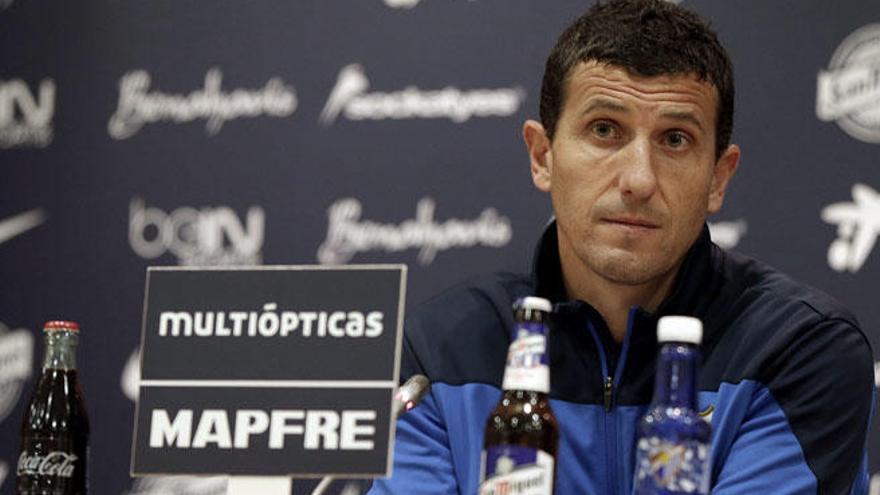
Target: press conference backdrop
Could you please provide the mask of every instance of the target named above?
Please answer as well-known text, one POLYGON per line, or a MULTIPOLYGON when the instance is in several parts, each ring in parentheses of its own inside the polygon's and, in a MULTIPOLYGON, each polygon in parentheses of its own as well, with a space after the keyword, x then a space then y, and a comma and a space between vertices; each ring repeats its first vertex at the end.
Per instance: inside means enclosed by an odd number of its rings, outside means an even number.
MULTIPOLYGON (((83 327, 79 363, 92 424, 91 486, 99 494, 223 494, 223 479, 131 479, 128 474, 145 272, 148 265, 408 263, 408 307, 470 275, 493 270, 528 270, 532 247, 551 211, 548 198, 532 187, 520 131, 523 119, 536 117, 543 60, 563 27, 591 3, 571 0, 301 0, 289 2, 237 2, 0 0, 0 440, 0 495, 13 493, 20 423, 43 351, 39 325, 51 317, 77 320, 83 327)), ((757 257, 843 300, 858 315, 875 349, 880 349, 880 249, 875 246, 880 227, 880 5, 875 0, 743 0, 735 2, 684 0, 715 25, 735 61, 738 90, 735 139, 744 155, 723 211, 711 219, 715 242, 757 257)), ((872 472, 880 472, 880 422, 875 420, 870 444, 872 472)), ((358 483, 337 483, 336 492, 359 493, 358 483)), ((872 495, 880 494, 880 475, 875 475, 872 495)))

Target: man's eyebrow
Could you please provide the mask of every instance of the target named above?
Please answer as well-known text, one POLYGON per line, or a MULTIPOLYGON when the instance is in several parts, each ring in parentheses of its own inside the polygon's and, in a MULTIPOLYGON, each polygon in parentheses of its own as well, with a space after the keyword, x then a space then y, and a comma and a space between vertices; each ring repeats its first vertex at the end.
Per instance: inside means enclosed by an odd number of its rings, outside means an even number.
POLYGON ((661 118, 663 118, 690 123, 696 127, 702 132, 706 132, 702 122, 693 112, 685 110, 680 111, 670 111, 661 113, 661 118))
POLYGON ((597 110, 604 110, 622 113, 629 113, 631 110, 626 106, 613 100, 604 98, 595 98, 587 104, 581 113, 583 116, 597 110))

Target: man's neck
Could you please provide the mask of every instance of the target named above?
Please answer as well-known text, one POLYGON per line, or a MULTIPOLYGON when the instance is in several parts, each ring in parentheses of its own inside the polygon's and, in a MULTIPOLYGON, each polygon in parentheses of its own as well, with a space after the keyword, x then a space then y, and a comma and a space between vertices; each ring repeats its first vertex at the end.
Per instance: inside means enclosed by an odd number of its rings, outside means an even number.
POLYGON ((638 306, 650 312, 657 310, 671 290, 680 264, 666 274, 639 285, 626 284, 610 280, 596 273, 575 257, 560 253, 562 275, 566 291, 570 298, 583 300, 593 306, 604 319, 613 337, 618 342, 622 342, 626 332, 629 311, 632 306, 638 306))

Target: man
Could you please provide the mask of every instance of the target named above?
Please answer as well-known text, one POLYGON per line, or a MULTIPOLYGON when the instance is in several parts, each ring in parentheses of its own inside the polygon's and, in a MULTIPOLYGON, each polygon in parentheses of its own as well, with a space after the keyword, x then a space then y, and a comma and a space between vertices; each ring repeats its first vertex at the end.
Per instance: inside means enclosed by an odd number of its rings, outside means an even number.
POLYGON ((757 261, 723 251, 711 242, 704 219, 721 207, 728 183, 737 168, 741 151, 729 142, 732 129, 734 89, 730 60, 714 33, 693 12, 660 0, 621 0, 597 4, 564 32, 547 60, 540 102, 541 123, 527 120, 523 129, 535 187, 550 194, 555 216, 539 243, 532 276, 500 275, 479 279, 430 300, 407 322, 402 377, 423 372, 434 382, 432 393, 398 424, 393 478, 376 481, 372 493, 476 493, 485 420, 498 399, 512 323, 511 301, 532 294, 551 299, 555 312, 550 340, 551 402, 561 427, 556 494, 628 494, 632 488, 636 423, 650 402, 657 349, 656 320, 666 314, 694 315, 704 322, 699 407, 712 426, 712 494, 867 494, 865 446, 873 395, 873 359, 868 343, 853 317, 829 296, 797 283, 757 261))

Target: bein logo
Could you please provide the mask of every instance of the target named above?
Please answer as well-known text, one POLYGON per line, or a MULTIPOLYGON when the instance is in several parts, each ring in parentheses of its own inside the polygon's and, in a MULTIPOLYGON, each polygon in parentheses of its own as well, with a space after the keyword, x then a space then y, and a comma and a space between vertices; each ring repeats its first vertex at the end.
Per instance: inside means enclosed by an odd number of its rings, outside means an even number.
POLYGON ((253 265, 262 263, 261 251, 264 240, 265 215, 262 208, 255 206, 249 207, 243 222, 231 208, 225 206, 196 208, 180 207, 168 214, 157 207, 147 207, 142 199, 136 198, 130 202, 129 229, 129 242, 136 254, 145 259, 155 259, 167 253, 173 254, 181 265, 253 265))
POLYGON ((868 185, 857 183, 852 188, 853 201, 835 203, 825 207, 821 213, 821 219, 827 223, 837 225, 837 237, 831 244, 828 251, 828 261, 831 268, 839 272, 849 271, 854 273, 860 270, 874 247, 880 230, 880 194, 868 185))
POLYGON ((36 96, 31 91, 26 83, 20 79, 15 79, 4 81, 0 80, 0 149, 20 147, 44 147, 51 143, 53 136, 53 119, 55 110, 56 88, 54 80, 46 78, 41 81, 36 96))

